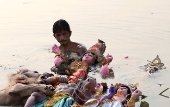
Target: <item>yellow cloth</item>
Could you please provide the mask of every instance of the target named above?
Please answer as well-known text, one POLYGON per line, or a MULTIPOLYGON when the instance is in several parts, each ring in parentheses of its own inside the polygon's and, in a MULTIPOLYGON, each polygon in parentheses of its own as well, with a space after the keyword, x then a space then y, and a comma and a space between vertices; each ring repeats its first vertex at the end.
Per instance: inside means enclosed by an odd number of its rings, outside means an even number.
POLYGON ((69 93, 65 92, 58 92, 60 93, 55 93, 52 98, 51 98, 47 101, 44 103, 44 107, 51 107, 57 103, 55 102, 57 102, 64 98, 64 97, 68 97, 71 96, 69 93))
POLYGON ((137 98, 133 96, 132 95, 130 99, 127 103, 127 106, 130 107, 134 105, 135 105, 136 99, 137 98))

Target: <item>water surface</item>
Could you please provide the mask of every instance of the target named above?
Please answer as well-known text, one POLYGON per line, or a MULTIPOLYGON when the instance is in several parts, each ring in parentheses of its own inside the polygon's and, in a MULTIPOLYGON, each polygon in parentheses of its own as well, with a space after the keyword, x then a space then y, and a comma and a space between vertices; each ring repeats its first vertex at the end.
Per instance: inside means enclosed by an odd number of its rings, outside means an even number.
MULTIPOLYGON (((1 80, 0 78, 1 89, 5 87, 7 82, 6 75, 11 72, 15 72, 21 68, 27 68, 32 70, 36 70, 40 72, 50 72, 50 69, 53 65, 54 54, 50 52, 52 44, 58 44, 52 35, 52 26, 55 21, 59 19, 64 19, 69 22, 72 32, 71 40, 82 43, 88 48, 98 41, 96 39, 100 39, 106 42, 107 49, 106 50, 105 55, 112 54, 114 58, 113 62, 109 65, 113 68, 115 75, 114 79, 103 80, 98 77, 98 81, 106 81, 110 84, 114 84, 118 82, 123 83, 139 83, 139 89, 144 93, 142 94, 149 96, 144 101, 150 102, 150 107, 168 107, 169 102, 169 98, 163 97, 158 94, 163 91, 163 90, 170 87, 169 77, 170 57, 169 58, 170 53, 169 49, 170 33, 170 1, 168 0, 116 0, 50 0, 52 1, 44 0, 14 0, 16 1, 8 0, 0 0, 0 44, 1 42, 0 49, 0 68, 1 80), (158 54, 165 65, 167 69, 161 70, 161 71, 151 75, 138 68, 148 63, 147 60, 152 60, 157 56, 158 54), (129 59, 124 59, 122 58, 129 55, 129 59), (157 84, 163 84, 161 87, 157 84)), ((164 95, 170 96, 170 90, 167 90, 164 95)))

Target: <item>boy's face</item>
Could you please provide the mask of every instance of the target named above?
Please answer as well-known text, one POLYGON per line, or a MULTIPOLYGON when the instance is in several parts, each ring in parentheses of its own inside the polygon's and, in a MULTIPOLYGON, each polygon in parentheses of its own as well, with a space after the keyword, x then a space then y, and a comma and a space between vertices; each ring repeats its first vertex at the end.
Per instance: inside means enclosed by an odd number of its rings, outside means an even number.
POLYGON ((67 45, 70 40, 71 32, 72 31, 68 31, 62 30, 62 31, 55 33, 54 36, 56 39, 60 44, 60 45, 65 46, 67 45))

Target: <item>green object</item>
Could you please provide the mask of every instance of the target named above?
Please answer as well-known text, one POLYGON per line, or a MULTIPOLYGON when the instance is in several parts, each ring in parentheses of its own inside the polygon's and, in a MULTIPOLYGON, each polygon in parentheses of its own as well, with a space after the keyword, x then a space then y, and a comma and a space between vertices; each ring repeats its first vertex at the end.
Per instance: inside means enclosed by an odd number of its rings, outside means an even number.
POLYGON ((149 103, 145 101, 141 101, 140 106, 141 107, 149 107, 149 103))

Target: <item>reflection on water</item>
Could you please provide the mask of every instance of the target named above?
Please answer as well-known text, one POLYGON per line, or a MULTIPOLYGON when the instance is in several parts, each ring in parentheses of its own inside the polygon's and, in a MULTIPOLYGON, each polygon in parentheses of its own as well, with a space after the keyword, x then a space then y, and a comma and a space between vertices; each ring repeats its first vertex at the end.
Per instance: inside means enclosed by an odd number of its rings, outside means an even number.
MULTIPOLYGON (((70 0, 51 0, 50 2, 47 0, 14 0, 16 1, 8 0, 4 1, 0 0, 0 44, 0 54, 1 58, 0 65, 1 75, 5 75, 9 72, 14 72, 21 68, 27 68, 43 72, 48 72, 53 65, 52 61, 54 56, 50 52, 51 47, 56 41, 52 35, 52 26, 55 21, 61 18, 66 19, 70 24, 72 32, 73 31, 71 39, 82 43, 88 48, 98 41, 96 39, 100 39, 106 42, 107 48, 105 54, 113 54, 114 59, 111 65, 115 73, 114 83, 118 82, 131 83, 139 83, 139 88, 148 96, 146 99, 152 107, 158 107, 162 104, 168 104, 167 99, 158 95, 160 92, 169 87, 168 79, 170 62, 169 57, 170 51, 168 51, 170 44, 169 45, 170 37, 170 13, 169 9, 170 1, 168 0, 117 0, 70 0), (167 69, 151 75, 139 69, 139 66, 147 64, 147 60, 152 60, 158 54, 167 68, 167 69), (121 59, 126 56, 130 56, 128 60, 121 59), (160 83, 165 85, 159 86, 160 83)), ((3 76, 1 80, 5 81, 7 77, 3 76)), ((5 83, 0 82, 2 89, 5 83)), ((169 95, 169 90, 165 94, 169 95)), ((110 84, 112 81, 107 80, 110 84)))

